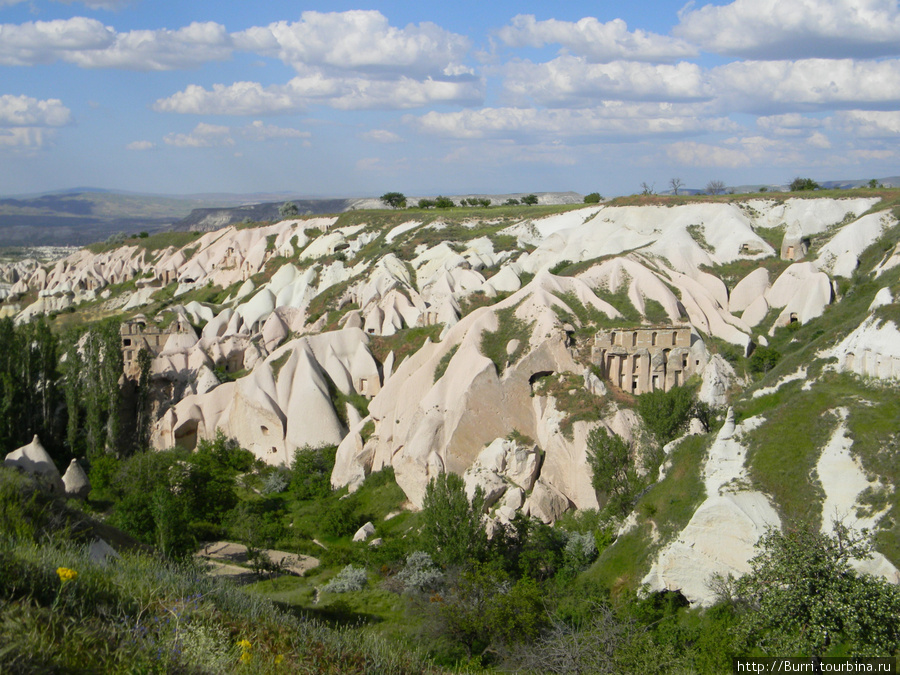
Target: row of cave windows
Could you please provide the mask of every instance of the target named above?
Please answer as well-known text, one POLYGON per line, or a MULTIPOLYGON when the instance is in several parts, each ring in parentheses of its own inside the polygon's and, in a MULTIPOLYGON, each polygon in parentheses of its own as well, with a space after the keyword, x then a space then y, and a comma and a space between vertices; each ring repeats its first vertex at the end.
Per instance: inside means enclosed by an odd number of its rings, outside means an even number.
MULTIPOLYGON (((632 372, 636 373, 640 372, 640 359, 643 358, 639 355, 634 355, 630 357, 632 360, 632 372)), ((688 367, 689 356, 685 353, 682 358, 682 368, 685 369, 688 367)), ((620 358, 624 361, 627 357, 610 354, 608 357, 611 363, 614 358, 620 358)), ((667 362, 670 350, 664 350, 664 355, 667 362)), ((695 364, 699 366, 699 360, 697 360, 695 364)))
MULTIPOLYGON (((611 344, 617 344, 617 339, 619 345, 624 346, 625 337, 626 333, 618 333, 614 331, 611 334, 611 344)), ((651 332, 651 346, 660 346, 660 333, 656 332, 651 332)), ((637 346, 638 340, 638 332, 634 331, 631 335, 631 346, 633 347, 637 346)), ((677 346, 678 331, 673 331, 671 335, 671 346, 677 346)), ((664 340, 666 335, 665 333, 662 336, 664 340)))

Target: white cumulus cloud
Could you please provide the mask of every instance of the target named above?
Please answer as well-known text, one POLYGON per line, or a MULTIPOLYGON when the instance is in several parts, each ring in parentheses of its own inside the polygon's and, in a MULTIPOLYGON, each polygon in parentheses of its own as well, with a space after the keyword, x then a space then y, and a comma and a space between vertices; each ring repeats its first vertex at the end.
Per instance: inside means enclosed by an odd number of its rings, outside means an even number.
POLYGON ((731 131, 736 126, 726 118, 703 118, 685 109, 681 114, 674 108, 652 104, 629 104, 608 102, 595 108, 584 109, 487 108, 447 113, 431 112, 419 117, 408 116, 405 121, 422 132, 459 139, 533 137, 594 137, 618 140, 660 136, 697 134, 706 131, 731 131))
POLYGON ((599 100, 609 99, 635 101, 687 101, 708 99, 711 93, 704 80, 704 72, 698 65, 686 62, 670 65, 620 61, 603 64, 590 63, 582 57, 560 56, 548 62, 536 64, 526 61, 511 63, 505 68, 504 91, 516 102, 532 101, 540 105, 564 107, 569 106, 586 105, 599 100))
POLYGON ((299 71, 308 66, 320 66, 345 70, 364 70, 371 73, 384 72, 401 72, 408 75, 422 77, 456 73, 470 46, 468 37, 449 32, 432 23, 426 22, 401 28, 391 26, 387 18, 377 10, 354 10, 337 13, 303 12, 300 21, 291 23, 283 21, 234 34, 235 43, 241 49, 279 59, 299 71))
POLYGON ((769 133, 785 136, 797 136, 807 133, 809 130, 821 127, 823 123, 822 120, 802 115, 798 113, 785 113, 787 114, 764 116, 758 117, 756 123, 759 128, 769 133))
POLYGON ((686 41, 639 30, 629 32, 625 21, 617 19, 604 23, 593 17, 586 17, 576 22, 563 21, 554 19, 539 21, 532 15, 516 15, 511 23, 498 31, 498 37, 507 45, 513 47, 542 47, 549 44, 558 44, 573 55, 585 57, 590 62, 608 62, 620 60, 662 62, 670 62, 697 55, 697 49, 686 41))
POLYGON ((803 111, 827 110, 846 107, 856 108, 867 105, 900 105, 900 60, 871 61, 814 59, 796 61, 753 61, 735 62, 713 69, 708 78, 722 105, 730 109, 748 112, 803 111))
POLYGON ((196 67, 210 61, 221 61, 229 58, 232 53, 231 40, 223 25, 213 22, 197 23, 175 30, 164 29, 156 30, 136 30, 116 35, 113 44, 104 49, 75 51, 67 54, 65 60, 87 68, 114 68, 136 70, 172 70, 196 67))
POLYGON ((852 110, 837 113, 834 121, 839 128, 856 136, 868 138, 886 138, 900 136, 900 111, 868 111, 852 110))
POLYGON ((26 126, 41 127, 55 127, 64 126, 72 122, 71 111, 57 99, 40 100, 24 95, 17 96, 7 94, 0 96, 0 127, 22 127, 26 126))
POLYGON ((137 70, 170 70, 195 67, 209 61, 228 59, 232 53, 231 39, 222 25, 213 22, 195 23, 180 29, 140 30, 120 33, 96 20, 83 17, 61 20, 29 22, 21 24, 0 24, 0 65, 16 65, 23 66, 63 61, 87 68, 115 68, 137 70))
POLYGON ((900 54, 900 9, 896 0, 736 0, 724 6, 706 5, 698 9, 689 4, 680 14, 680 23, 673 31, 675 35, 700 45, 706 51, 754 59, 870 57, 900 54))
POLYGON ((421 81, 406 77, 390 80, 373 80, 360 76, 327 77, 323 72, 314 69, 289 81, 286 85, 265 86, 254 82, 240 82, 229 85, 215 84, 210 90, 195 84, 153 105, 156 111, 197 114, 261 115, 279 113, 302 112, 312 105, 323 105, 339 109, 407 109, 435 103, 478 103, 484 98, 480 83, 466 81, 458 82, 427 79, 421 81))
POLYGON ((200 123, 189 134, 177 134, 173 133, 166 135, 164 139, 165 143, 177 147, 183 147, 198 148, 232 146, 235 144, 229 127, 200 123))

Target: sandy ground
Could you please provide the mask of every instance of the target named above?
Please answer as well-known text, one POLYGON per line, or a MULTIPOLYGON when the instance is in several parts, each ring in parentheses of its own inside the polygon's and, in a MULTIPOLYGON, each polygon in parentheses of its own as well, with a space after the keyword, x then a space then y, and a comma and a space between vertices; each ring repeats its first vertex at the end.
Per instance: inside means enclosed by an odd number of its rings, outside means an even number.
MULTIPOLYGON (((207 560, 214 564, 215 568, 212 573, 218 575, 240 575, 249 572, 248 568, 237 566, 248 563, 247 547, 234 543, 221 541, 208 544, 194 555, 207 560)), ((284 569, 290 573, 300 576, 319 565, 319 560, 314 557, 288 553, 288 552, 270 549, 263 550, 273 562, 283 565, 284 569)))

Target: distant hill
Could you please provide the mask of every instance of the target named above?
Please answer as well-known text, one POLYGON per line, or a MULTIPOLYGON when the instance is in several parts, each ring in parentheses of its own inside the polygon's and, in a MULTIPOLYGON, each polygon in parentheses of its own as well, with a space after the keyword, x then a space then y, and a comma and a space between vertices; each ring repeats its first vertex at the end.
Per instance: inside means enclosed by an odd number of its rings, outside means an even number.
MULTIPOLYGON (((197 208, 192 210, 189 215, 173 225, 172 229, 179 231, 210 231, 245 221, 256 222, 276 221, 280 219, 280 209, 285 201, 265 203, 243 205, 225 208, 197 208)), ((309 215, 331 213, 340 213, 349 209, 353 200, 345 199, 300 200, 301 199, 289 200, 296 204, 301 215, 309 215)))
MULTIPOLYGON (((132 193, 91 188, 73 188, 46 193, 0 198, 0 247, 43 246, 79 246, 102 241, 117 233, 136 234, 140 232, 183 231, 209 231, 245 221, 262 222, 279 220, 279 208, 287 201, 294 201, 302 215, 335 214, 347 211, 385 208, 378 197, 316 199, 284 193, 221 194, 217 193, 175 196, 132 193)), ((536 192, 540 204, 548 205, 581 203, 584 197, 576 192, 536 192)), ((472 197, 489 198, 495 206, 511 199, 521 199, 527 193, 448 195, 456 202, 472 197)), ((831 189, 849 189, 867 185, 870 179, 823 181, 821 187, 831 189)), ((758 191, 762 187, 772 190, 786 189, 786 186, 758 184, 725 188, 730 192, 741 193, 758 191)), ((877 179, 886 187, 900 186, 900 176, 877 179)), ((407 196, 410 205, 422 198, 434 199, 437 195, 407 196)), ((698 194, 704 191, 698 188, 681 188, 682 194, 698 194)))

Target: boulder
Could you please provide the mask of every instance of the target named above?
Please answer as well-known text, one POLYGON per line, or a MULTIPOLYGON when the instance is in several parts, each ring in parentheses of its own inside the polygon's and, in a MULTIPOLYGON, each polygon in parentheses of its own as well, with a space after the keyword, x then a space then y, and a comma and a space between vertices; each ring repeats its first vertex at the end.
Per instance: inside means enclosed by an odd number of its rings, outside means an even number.
POLYGON ((357 542, 363 542, 369 539, 375 532, 375 526, 370 522, 366 522, 354 535, 352 541, 357 542))
POLYGON ((569 500, 556 488, 540 479, 538 479, 531 494, 523 507, 523 512, 548 524, 558 519, 569 507, 569 500))

